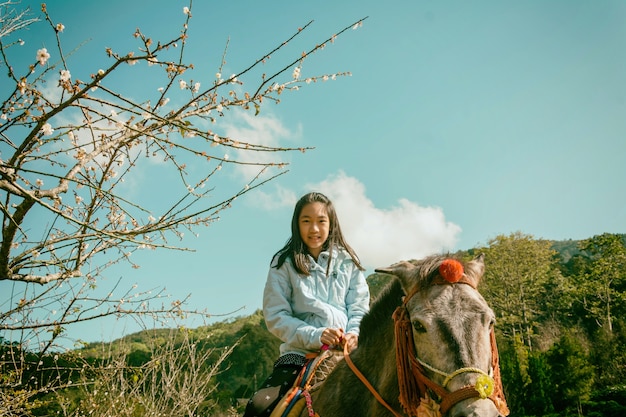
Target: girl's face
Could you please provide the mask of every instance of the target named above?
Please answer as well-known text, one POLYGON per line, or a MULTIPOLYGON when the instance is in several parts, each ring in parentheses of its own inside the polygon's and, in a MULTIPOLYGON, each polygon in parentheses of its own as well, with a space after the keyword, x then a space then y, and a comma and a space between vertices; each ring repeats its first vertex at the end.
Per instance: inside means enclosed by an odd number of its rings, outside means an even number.
POLYGON ((300 236, 302 240, 307 247, 311 255, 316 259, 319 255, 325 242, 328 238, 330 229, 330 223, 325 204, 318 202, 314 202, 305 205, 301 211, 298 219, 300 236))

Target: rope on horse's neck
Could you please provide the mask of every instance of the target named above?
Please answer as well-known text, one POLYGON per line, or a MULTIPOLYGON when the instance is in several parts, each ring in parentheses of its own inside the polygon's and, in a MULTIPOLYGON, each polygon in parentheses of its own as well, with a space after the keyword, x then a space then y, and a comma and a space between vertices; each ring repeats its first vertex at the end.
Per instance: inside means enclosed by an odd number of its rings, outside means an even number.
POLYGON ((381 397, 373 386, 369 382, 366 378, 354 364, 351 359, 349 355, 349 350, 348 345, 346 342, 344 345, 344 359, 353 372, 361 381, 381 404, 387 408, 395 417, 403 417, 398 413, 381 397))

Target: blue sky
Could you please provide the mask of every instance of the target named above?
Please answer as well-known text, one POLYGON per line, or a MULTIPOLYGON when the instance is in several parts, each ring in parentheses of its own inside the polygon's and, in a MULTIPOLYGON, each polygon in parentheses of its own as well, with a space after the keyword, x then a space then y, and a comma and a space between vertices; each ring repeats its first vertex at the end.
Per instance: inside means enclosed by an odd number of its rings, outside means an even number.
MULTIPOLYGON (((271 257, 289 237, 293 204, 300 195, 311 190, 325 191, 335 202, 344 232, 368 269, 427 254, 486 245, 490 238, 518 231, 548 240, 582 239, 603 233, 626 233, 626 3, 622 1, 390 1, 250 1, 220 2, 195 0, 192 8, 187 59, 196 65, 195 79, 209 83, 218 67, 226 40, 230 40, 225 72, 237 73, 311 20, 315 21, 290 52, 297 54, 361 18, 368 17, 360 29, 351 30, 305 63, 303 77, 350 70, 352 76, 306 86, 299 91, 285 95, 279 105, 265 106, 258 118, 232 118, 225 127, 229 132, 284 146, 313 146, 313 151, 283 155, 290 171, 269 184, 244 196, 223 214, 220 221, 185 238, 182 244, 196 250, 192 253, 148 252, 134 259, 142 268, 115 267, 99 285, 106 289, 121 277, 128 286, 136 283, 139 289, 166 287, 174 300, 192 294, 188 305, 219 315, 243 308, 236 314, 249 314, 261 307, 262 291, 271 257)), ((123 52, 137 47, 131 36, 137 26, 152 37, 167 40, 179 32, 186 2, 175 0, 85 2, 76 0, 47 1, 49 13, 66 27, 61 37, 67 53, 80 46, 68 60, 73 77, 93 73, 108 63, 103 47, 111 46, 123 52)), ((137 329, 136 325, 104 322, 73 328, 68 335, 90 341, 106 340, 137 329)), ((52 43, 43 24, 24 32, 24 60, 31 62, 37 49, 52 43)), ((139 174, 136 181, 144 192, 138 196, 149 205, 161 199, 157 177, 139 174)), ((153 96, 159 83, 146 79, 118 81, 131 94, 153 96)), ((239 185, 250 173, 232 168, 215 185, 239 185)), ((21 1, 37 12, 41 1, 21 1)))

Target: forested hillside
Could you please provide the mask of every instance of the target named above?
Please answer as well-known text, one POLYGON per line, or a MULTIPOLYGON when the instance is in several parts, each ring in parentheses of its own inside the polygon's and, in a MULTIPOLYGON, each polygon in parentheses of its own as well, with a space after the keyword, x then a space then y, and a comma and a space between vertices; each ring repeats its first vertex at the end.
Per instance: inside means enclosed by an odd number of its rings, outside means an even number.
MULTIPOLYGON (((478 253, 486 253, 486 274, 479 289, 496 313, 498 343, 505 393, 513 416, 626 416, 626 235, 604 234, 581 241, 550 242, 518 233, 507 236, 499 236, 488 242, 488 246, 458 253, 468 259, 478 253)), ((162 393, 149 397, 144 393, 161 386, 156 382, 171 378, 170 384, 179 387, 174 396, 182 404, 191 391, 200 406, 186 415, 236 416, 242 409, 242 405, 269 372, 278 352, 278 341, 266 330, 261 311, 248 316, 235 318, 203 328, 148 331, 127 336, 111 344, 93 344, 60 358, 46 357, 49 371, 45 378, 63 378, 77 380, 104 377, 96 373, 96 364, 118 365, 119 373, 111 372, 103 386, 96 383, 86 386, 74 384, 64 390, 40 398, 30 407, 35 415, 72 415, 78 405, 86 410, 87 402, 102 398, 102 389, 128 391, 132 412, 125 415, 145 415, 150 397, 155 401, 162 393), (58 372, 62 359, 67 367, 63 373, 58 372)), ((392 277, 387 275, 372 274, 368 279, 373 299, 392 277)), ((5 344, 3 355, 16 354, 16 348, 5 344)), ((5 358, 2 373, 9 373, 5 358)))

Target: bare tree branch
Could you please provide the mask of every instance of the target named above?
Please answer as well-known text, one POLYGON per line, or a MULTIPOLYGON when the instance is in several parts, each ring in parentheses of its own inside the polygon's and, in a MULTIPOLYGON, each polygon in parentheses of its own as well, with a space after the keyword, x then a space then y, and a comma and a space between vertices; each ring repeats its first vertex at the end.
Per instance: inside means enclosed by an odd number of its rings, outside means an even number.
POLYGON ((271 146, 247 137, 229 137, 223 121, 227 115, 251 112, 257 116, 266 102, 279 103, 281 95, 315 81, 351 75, 343 72, 302 79, 299 72, 307 59, 349 29, 361 26, 363 18, 284 63, 274 62, 279 69, 271 74, 258 70, 312 25, 310 21, 240 71, 226 78, 221 74, 228 50, 227 41, 215 78, 199 82, 190 77, 195 67, 185 59, 192 2, 184 16, 180 34, 170 41, 157 41, 137 29, 131 42, 138 42, 137 52, 121 54, 109 48, 105 52, 108 65, 103 68, 94 67, 88 80, 74 79, 70 70, 77 65, 62 50, 62 25, 56 21, 42 3, 43 22, 54 33, 55 49, 32 51, 34 61, 24 69, 11 66, 13 48, 24 47, 9 40, 15 31, 40 20, 12 11, 12 1, 0 4, 7 12, 0 17, 2 64, 11 69, 0 93, 4 97, 0 109, 0 208, 3 218, 0 251, 0 281, 12 282, 16 291, 0 308, 0 330, 19 332, 46 351, 70 324, 111 316, 135 316, 139 320, 190 314, 209 315, 205 312, 184 311, 184 302, 160 306, 161 293, 142 293, 130 299, 118 296, 94 297, 90 295, 109 267, 126 261, 134 268, 140 267, 130 259, 136 251, 160 249, 190 250, 179 244, 184 232, 212 224, 236 199, 286 173, 286 153, 306 151, 313 148, 271 146), (125 181, 158 165, 160 174, 173 180, 158 206, 149 206, 130 193, 125 181), (154 97, 137 98, 128 88, 120 89, 111 76, 142 77, 146 71, 158 76, 163 84, 154 97), (256 172, 233 186, 222 179, 223 168, 256 167, 256 172), (42 306, 51 311, 56 314, 42 314, 42 306))

